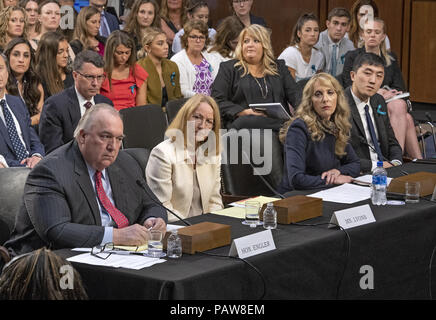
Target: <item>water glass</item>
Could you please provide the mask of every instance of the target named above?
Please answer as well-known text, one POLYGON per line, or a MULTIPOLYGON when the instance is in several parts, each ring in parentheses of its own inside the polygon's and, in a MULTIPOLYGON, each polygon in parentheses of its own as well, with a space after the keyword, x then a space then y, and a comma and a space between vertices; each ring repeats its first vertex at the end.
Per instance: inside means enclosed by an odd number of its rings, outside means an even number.
POLYGON ((406 182, 405 187, 406 195, 405 199, 406 203, 417 203, 419 202, 420 192, 420 183, 418 182, 406 182))
POLYGON ((147 255, 148 257, 159 258, 165 256, 165 253, 163 253, 163 248, 162 239, 163 235, 161 231, 153 229, 149 231, 148 250, 147 255))
POLYGON ((256 201, 246 201, 245 204, 245 219, 242 223, 246 225, 250 225, 250 227, 255 227, 262 224, 263 223, 259 220, 260 202, 256 201))

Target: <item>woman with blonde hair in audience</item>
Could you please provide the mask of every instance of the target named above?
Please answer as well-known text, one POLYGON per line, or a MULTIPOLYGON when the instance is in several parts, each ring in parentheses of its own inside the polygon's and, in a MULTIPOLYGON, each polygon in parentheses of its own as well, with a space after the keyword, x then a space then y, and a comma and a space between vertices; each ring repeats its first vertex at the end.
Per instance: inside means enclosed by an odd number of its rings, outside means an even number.
POLYGON ((28 109, 31 120, 31 124, 35 125, 39 124, 40 115, 44 101, 44 93, 40 78, 39 77, 34 70, 35 59, 34 54, 29 42, 25 39, 20 37, 11 40, 6 47, 4 54, 8 59, 10 71, 6 88, 8 94, 20 96, 28 109))
MULTIPOLYGON (((160 15, 161 19, 161 26, 162 30, 166 33, 169 45, 171 50, 174 37, 177 32, 182 28, 186 21, 186 13, 185 9, 187 5, 187 0, 162 0, 161 3, 160 15)), ((172 54, 170 51, 169 58, 172 54)))
POLYGON ((69 49, 67 40, 65 36, 56 32, 45 32, 38 44, 38 47, 35 56, 36 60, 35 69, 38 75, 40 76, 44 90, 44 100, 53 95, 75 84, 71 71, 68 68, 69 49))
POLYGON ((292 75, 297 82, 309 78, 314 74, 321 71, 324 66, 324 57, 321 51, 314 47, 318 41, 320 32, 319 29, 319 23, 317 17, 311 13, 307 13, 300 16, 296 24, 293 29, 291 41, 291 45, 280 54, 278 58, 285 60, 287 66, 292 75))
POLYGON ((22 37, 27 38, 27 19, 26 14, 23 8, 15 6, 14 7, 10 6, 11 7, 7 7, 0 12, 0 51, 3 51, 6 46, 12 38, 22 37))
POLYGON ((279 187, 279 192, 284 193, 296 189, 311 189, 331 185, 350 183, 353 177, 358 176, 360 171, 360 161, 349 142, 351 126, 350 119, 350 110, 341 85, 334 77, 326 73, 320 73, 313 76, 306 85, 303 91, 302 101, 298 108, 294 117, 285 124, 280 134, 280 139, 284 145, 285 168, 282 181, 279 187))
POLYGON ((99 35, 100 22, 101 14, 97 8, 93 6, 89 6, 81 9, 77 17, 76 21, 76 25, 74 30, 73 39, 70 43, 70 45, 76 55, 83 50, 85 50, 96 47, 96 41, 98 41, 98 53, 103 57, 105 46, 106 38, 99 35))
POLYGON ((187 22, 184 28, 185 32, 181 39, 182 45, 184 49, 176 54, 170 59, 178 65, 180 76, 180 84, 182 93, 185 98, 191 97, 197 93, 201 93, 209 96, 211 91, 211 86, 217 74, 219 67, 219 63, 215 57, 209 54, 206 50, 209 44, 208 27, 202 20, 193 20, 187 22))
POLYGON ((107 39, 104 57, 105 66, 104 69, 106 77, 101 87, 100 93, 108 98, 113 102, 114 106, 117 110, 138 106, 147 105, 147 80, 148 74, 141 66, 137 64, 135 55, 136 49, 134 41, 130 34, 121 30, 115 30, 107 39))
POLYGON ((182 98, 180 86, 180 77, 179 70, 176 63, 167 59, 168 53, 168 45, 166 35, 160 28, 150 27, 145 30, 145 35, 143 39, 143 46, 144 50, 147 54, 146 57, 138 61, 138 64, 144 68, 148 72, 147 85, 147 104, 155 104, 164 107, 168 101, 182 98))
POLYGON ((224 127, 237 129, 248 128, 263 128, 278 131, 282 125, 284 120, 269 117, 261 111, 256 111, 249 107, 250 104, 267 103, 281 103, 285 110, 290 113, 289 104, 296 108, 298 99, 296 83, 282 60, 276 60, 273 51, 269 31, 260 25, 254 24, 242 30, 235 52, 236 59, 221 63, 218 74, 212 86, 212 95, 219 104, 224 127))
POLYGON ((220 63, 234 58, 234 52, 238 43, 238 38, 244 27, 238 18, 234 16, 229 16, 222 20, 217 29, 217 34, 215 35, 215 39, 212 45, 208 51, 211 55, 215 56, 220 63))
POLYGON ((3 267, 3 271, 0 277, 0 300, 87 300, 88 297, 80 275, 69 262, 45 247, 16 257, 3 267), (67 281, 64 281, 66 276, 66 272, 70 273, 67 281))
POLYGON ((139 52, 142 47, 143 47, 142 42, 145 35, 148 27, 154 27, 161 28, 161 20, 159 14, 159 6, 155 0, 138 0, 134 2, 126 21, 125 26, 123 30, 130 33, 135 41, 136 49, 139 52))
MULTIPOLYGON (((350 75, 354 62, 358 56, 366 52, 371 52, 381 57, 385 63, 384 67, 385 71, 382 87, 379 89, 378 93, 383 96, 386 101, 406 91, 406 87, 398 61, 397 56, 391 51, 387 51, 385 42, 386 38, 386 27, 384 21, 378 18, 372 20, 368 21, 364 24, 362 37, 364 41, 363 47, 348 52, 345 56, 345 60, 342 79, 345 87, 352 86, 352 81, 350 75)), ((417 138, 413 117, 407 111, 407 104, 405 100, 401 99, 396 99, 387 103, 387 106, 391 125, 397 139, 404 153, 414 159, 421 159, 422 156, 417 138)))
POLYGON ((20 7, 24 8, 25 12, 26 12, 27 22, 27 31, 28 39, 32 39, 38 35, 40 33, 37 29, 38 23, 38 2, 34 0, 21 0, 20 3, 20 7))
MULTIPOLYGON (((169 126, 165 134, 169 139, 162 142, 153 149, 150 155, 145 172, 148 185, 165 207, 169 208, 184 218, 190 217, 219 210, 223 208, 220 192, 221 183, 220 172, 221 161, 220 138, 220 117, 218 105, 212 98, 201 94, 197 94, 189 99, 180 110, 175 118, 169 126)), ((175 221, 175 217, 169 216, 169 221, 175 221)))

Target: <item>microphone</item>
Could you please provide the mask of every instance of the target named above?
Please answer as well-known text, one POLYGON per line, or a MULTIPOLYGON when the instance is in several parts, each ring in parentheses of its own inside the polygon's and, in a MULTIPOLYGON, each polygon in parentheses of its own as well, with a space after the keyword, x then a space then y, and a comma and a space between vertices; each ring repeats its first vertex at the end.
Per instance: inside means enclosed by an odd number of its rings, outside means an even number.
MULTIPOLYGON (((376 153, 377 153, 374 147, 367 142, 366 139, 361 136, 359 136, 359 138, 360 142, 366 145, 370 148, 376 153)), ((397 166, 387 159, 386 158, 383 154, 381 154, 383 161, 387 162, 392 166, 394 167, 397 166)), ((403 170, 401 170, 401 174, 405 175, 409 175, 409 173, 403 170)))
POLYGON ((155 200, 153 195, 150 194, 148 188, 145 184, 144 182, 139 179, 137 179, 136 182, 142 189, 146 191, 147 195, 151 198, 152 201, 161 207, 165 210, 170 212, 171 213, 186 225, 189 226, 193 225, 192 224, 186 221, 171 210, 167 208, 162 204, 158 201, 155 200))
POLYGON ((266 180, 263 176, 258 173, 257 168, 254 167, 251 162, 249 157, 248 156, 245 152, 246 151, 242 151, 243 154, 246 159, 249 163, 253 170, 256 174, 263 182, 273 193, 275 195, 280 197, 281 199, 285 199, 285 196, 280 193, 271 186, 266 180))
POLYGON ((431 126, 433 139, 434 144, 435 148, 435 152, 436 150, 436 141, 434 127, 433 123, 432 118, 429 112, 425 112, 425 114, 427 118, 429 121, 426 123, 429 124, 431 126))

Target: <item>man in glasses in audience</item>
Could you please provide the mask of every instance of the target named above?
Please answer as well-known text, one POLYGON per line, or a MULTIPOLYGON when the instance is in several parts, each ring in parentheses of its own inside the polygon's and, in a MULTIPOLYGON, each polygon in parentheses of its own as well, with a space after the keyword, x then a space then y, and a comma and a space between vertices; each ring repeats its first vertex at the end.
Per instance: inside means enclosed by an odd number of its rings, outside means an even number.
MULTIPOLYGON (((148 239, 150 228, 166 232, 167 212, 157 203, 160 202, 144 182, 143 171, 135 159, 125 152, 119 152, 123 138, 123 122, 117 110, 106 104, 98 104, 88 109, 81 119, 74 133, 74 140, 57 149, 43 159, 30 173, 24 188, 23 205, 16 219, 15 226, 10 239, 4 244, 12 256, 32 251, 44 246, 53 249, 102 246, 106 244, 136 246, 144 245, 148 239), (142 180, 142 186, 137 183, 138 179, 142 180)), ((0 247, 0 252, 4 263, 6 251, 0 247)))
POLYGON ((112 101, 106 97, 99 94, 101 85, 105 79, 104 70, 104 62, 101 56, 95 52, 90 50, 86 50, 79 53, 76 57, 73 64, 73 77, 76 84, 47 99, 44 104, 40 119, 39 130, 39 136, 47 154, 59 147, 72 140, 74 131, 80 119, 88 108, 97 103, 104 103, 113 105, 112 101))

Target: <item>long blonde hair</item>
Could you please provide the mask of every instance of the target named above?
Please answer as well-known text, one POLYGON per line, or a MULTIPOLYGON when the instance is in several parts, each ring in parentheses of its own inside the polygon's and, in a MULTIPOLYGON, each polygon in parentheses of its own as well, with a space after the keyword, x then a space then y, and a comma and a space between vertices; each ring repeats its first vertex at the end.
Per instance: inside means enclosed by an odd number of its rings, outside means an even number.
MULTIPOLYGON (((383 41, 381 43, 379 47, 380 47, 381 56, 385 59, 386 65, 386 67, 390 66, 392 63, 392 62, 394 59, 388 51, 386 47, 386 36, 383 41)), ((377 22, 381 24, 382 26, 383 33, 386 35, 387 34, 386 29, 386 25, 384 21, 382 19, 378 18, 374 18, 371 22, 377 22)), ((363 33, 364 31, 365 33, 365 25, 371 21, 367 21, 364 25, 363 33)))
POLYGON ((76 26, 74 30, 73 39, 73 40, 77 39, 78 40, 82 43, 84 49, 85 49, 90 46, 88 38, 90 36, 87 25, 87 21, 93 16, 97 14, 101 15, 100 11, 96 8, 92 6, 88 6, 81 9, 77 17, 76 22, 76 26))
MULTIPOLYGON (((18 11, 22 12, 24 18, 24 22, 23 33, 21 36, 22 38, 27 39, 27 15, 25 11, 22 7, 16 6, 8 6, 10 7, 5 7, 0 13, 0 46, 5 47, 7 44, 7 34, 9 22, 11 16, 13 11, 18 11)), ((1 3, 4 0, 0 0, 1 3)))
POLYGON ((264 69, 265 75, 278 75, 278 71, 276 61, 275 63, 274 55, 271 43, 271 36, 270 32, 264 27, 257 24, 253 24, 244 28, 239 36, 239 40, 235 50, 235 56, 238 61, 234 66, 243 68, 244 72, 242 76, 248 75, 248 63, 244 59, 242 49, 244 38, 247 34, 257 40, 262 44, 263 50, 263 55, 262 62, 264 69))
MULTIPOLYGON (((173 121, 169 125, 165 134, 167 136, 174 142, 176 138, 175 134, 175 129, 182 132, 184 136, 184 140, 185 148, 187 145, 187 133, 188 127, 187 123, 190 118, 199 105, 204 102, 211 106, 213 110, 214 116, 214 124, 212 130, 214 132, 216 141, 215 140, 216 153, 217 157, 220 153, 220 135, 219 131, 221 127, 220 117, 220 113, 219 108, 216 102, 212 97, 201 94, 196 94, 188 100, 186 102, 179 111, 173 121)), ((203 143, 207 141, 206 139, 203 143)))
POLYGON ((279 137, 281 142, 284 144, 288 129, 292 122, 298 118, 303 120, 306 124, 311 135, 312 140, 317 141, 323 140, 325 136, 325 133, 322 129, 321 121, 313 106, 312 97, 313 97, 315 84, 318 82, 333 89, 337 95, 337 102, 335 111, 330 119, 336 126, 338 133, 335 144, 335 154, 340 157, 346 155, 345 148, 348 142, 351 128, 351 124, 349 120, 350 116, 350 109, 343 91, 343 88, 335 78, 329 74, 325 73, 320 73, 314 75, 308 82, 304 88, 303 92, 302 101, 298 107, 294 117, 285 123, 282 129, 281 129, 279 137))

